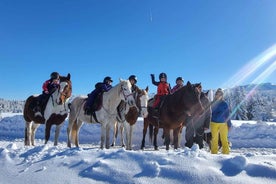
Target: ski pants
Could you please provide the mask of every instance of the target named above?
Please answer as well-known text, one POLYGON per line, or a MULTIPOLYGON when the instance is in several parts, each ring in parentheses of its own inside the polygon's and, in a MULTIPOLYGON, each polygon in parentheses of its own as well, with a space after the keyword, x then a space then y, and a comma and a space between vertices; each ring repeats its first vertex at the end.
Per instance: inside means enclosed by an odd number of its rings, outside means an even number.
POLYGON ((218 139, 220 134, 220 137, 222 145, 222 153, 225 154, 229 154, 230 150, 228 140, 228 127, 226 121, 225 123, 221 123, 211 122, 210 125, 212 137, 211 144, 211 153, 213 154, 217 154, 218 152, 218 139))

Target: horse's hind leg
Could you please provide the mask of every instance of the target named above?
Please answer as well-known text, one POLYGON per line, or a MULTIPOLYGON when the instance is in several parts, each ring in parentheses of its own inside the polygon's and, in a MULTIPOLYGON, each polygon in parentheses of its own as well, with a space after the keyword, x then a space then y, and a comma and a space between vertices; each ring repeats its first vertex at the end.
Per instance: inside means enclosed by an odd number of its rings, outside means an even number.
POLYGON ((55 135, 54 146, 57 146, 58 144, 58 140, 60 132, 61 127, 63 123, 59 125, 56 125, 55 135))
POLYGON ((118 134, 118 122, 117 120, 114 124, 113 137, 113 138, 112 142, 111 147, 114 147, 116 143, 116 141, 118 134))
POLYGON ((30 146, 31 142, 31 123, 33 122, 25 122, 25 144, 26 146, 30 146))
POLYGON ((34 147, 35 145, 35 136, 37 128, 41 125, 39 124, 33 123, 31 127, 31 137, 30 137, 31 139, 31 143, 34 147))

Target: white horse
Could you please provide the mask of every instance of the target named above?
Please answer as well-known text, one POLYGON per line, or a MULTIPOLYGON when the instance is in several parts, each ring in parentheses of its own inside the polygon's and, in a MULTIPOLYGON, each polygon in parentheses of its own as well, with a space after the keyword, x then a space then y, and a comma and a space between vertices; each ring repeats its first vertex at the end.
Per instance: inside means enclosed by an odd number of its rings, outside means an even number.
POLYGON ((72 101, 70 109, 69 121, 67 131, 67 143, 68 147, 71 147, 71 140, 79 148, 79 132, 83 122, 92 123, 101 123, 101 144, 100 146, 102 150, 105 141, 105 148, 109 149, 109 143, 110 135, 109 137, 111 123, 115 123, 117 114, 117 107, 122 100, 126 101, 131 107, 135 103, 133 95, 131 91, 131 85, 129 80, 120 80, 120 83, 116 85, 107 92, 103 92, 103 99, 102 106, 99 110, 95 112, 95 116, 86 115, 84 111, 84 107, 87 97, 77 97, 72 101))
POLYGON ((114 132, 113 137, 112 146, 115 146, 116 139, 118 134, 118 126, 120 123, 121 146, 123 147, 125 146, 124 135, 124 129, 127 131, 125 132, 126 138, 126 142, 127 142, 126 146, 126 150, 132 150, 132 141, 133 129, 139 115, 140 115, 145 118, 146 118, 148 114, 147 107, 149 97, 148 96, 148 87, 145 88, 147 89, 142 89, 142 90, 138 88, 137 89, 134 93, 134 95, 136 106, 132 107, 129 107, 129 105, 125 103, 120 103, 118 110, 117 120, 114 127, 114 132))
POLYGON ((51 127, 54 123, 56 126, 54 145, 58 145, 58 139, 61 127, 68 114, 68 107, 69 99, 72 93, 72 85, 70 79, 71 75, 69 73, 66 77, 60 76, 60 84, 59 89, 56 90, 50 97, 45 108, 44 115, 40 112, 34 112, 33 109, 36 104, 37 104, 38 96, 33 96, 28 97, 24 106, 24 113, 23 113, 25 121, 25 145, 27 146, 31 145, 35 146, 35 134, 38 127, 42 124, 46 123, 45 130, 45 144, 47 143, 50 137, 50 133, 51 127))

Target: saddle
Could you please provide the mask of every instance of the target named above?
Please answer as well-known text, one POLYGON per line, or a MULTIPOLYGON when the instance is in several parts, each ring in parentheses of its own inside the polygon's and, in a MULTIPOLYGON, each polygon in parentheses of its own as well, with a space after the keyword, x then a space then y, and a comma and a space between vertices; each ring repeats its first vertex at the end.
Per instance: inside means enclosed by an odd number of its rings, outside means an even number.
POLYGON ((84 113, 87 115, 93 115, 95 112, 96 111, 100 110, 102 108, 103 98, 103 93, 99 93, 95 98, 94 103, 91 105, 93 106, 87 107, 86 108, 87 98, 84 106, 84 113))

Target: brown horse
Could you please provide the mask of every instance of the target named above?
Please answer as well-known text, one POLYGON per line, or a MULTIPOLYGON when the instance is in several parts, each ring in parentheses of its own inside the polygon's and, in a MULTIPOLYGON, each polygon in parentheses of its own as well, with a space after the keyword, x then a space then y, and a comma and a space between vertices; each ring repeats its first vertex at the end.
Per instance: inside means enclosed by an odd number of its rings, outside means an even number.
POLYGON ((58 138, 60 131, 61 126, 68 114, 68 108, 69 98, 71 97, 72 91, 71 75, 69 74, 65 77, 60 75, 60 88, 53 92, 48 100, 44 113, 38 112, 34 112, 33 109, 37 103, 38 97, 33 95, 27 98, 24 108, 24 112, 23 115, 26 122, 25 133, 25 145, 35 145, 34 140, 36 131, 40 124, 46 124, 45 131, 45 145, 50 137, 50 131, 52 125, 56 125, 55 140, 54 145, 57 145, 58 138))
POLYGON ((154 109, 150 106, 150 101, 148 107, 148 113, 149 113, 148 117, 144 119, 143 139, 142 140, 141 149, 144 149, 145 145, 145 136, 147 131, 147 127, 151 124, 154 128, 154 138, 153 142, 155 150, 159 149, 158 148, 157 143, 157 136, 159 128, 163 128, 163 131, 165 140, 166 150, 169 150, 170 136, 170 129, 173 129, 174 140, 173 143, 176 150, 178 147, 178 137, 181 127, 185 125, 185 120, 187 117, 199 112, 202 113, 204 110, 200 101, 200 96, 199 89, 188 81, 187 84, 177 91, 175 93, 165 96, 164 100, 161 103, 157 114, 154 109))

